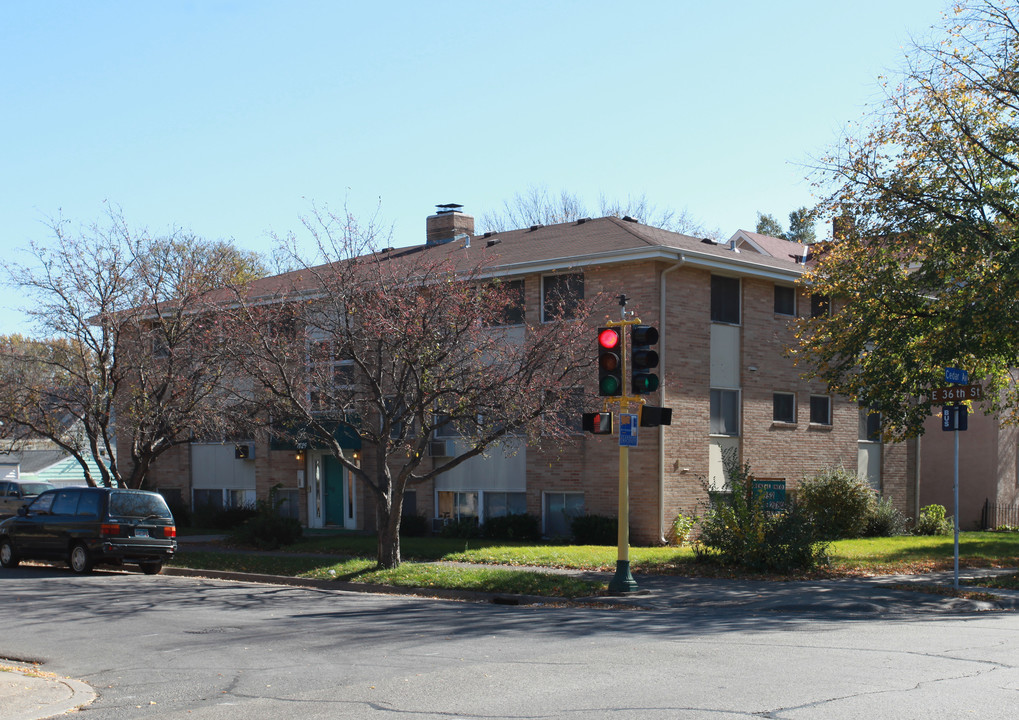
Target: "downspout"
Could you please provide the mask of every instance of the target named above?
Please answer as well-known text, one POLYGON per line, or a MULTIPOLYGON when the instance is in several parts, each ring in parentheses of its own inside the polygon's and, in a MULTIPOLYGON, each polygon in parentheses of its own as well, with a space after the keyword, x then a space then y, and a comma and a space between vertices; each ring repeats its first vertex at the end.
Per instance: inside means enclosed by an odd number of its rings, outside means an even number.
MULTIPOLYGON (((660 296, 659 301, 660 315, 659 319, 660 333, 659 349, 660 353, 660 373, 663 380, 660 392, 660 406, 665 406, 664 380, 666 376, 666 343, 668 336, 665 330, 666 326, 666 310, 667 306, 666 275, 679 268, 685 264, 685 255, 679 254, 677 262, 660 273, 660 296)), ((665 449, 664 444, 665 426, 659 426, 658 487, 659 519, 659 542, 664 545, 667 541, 665 534, 665 449)))

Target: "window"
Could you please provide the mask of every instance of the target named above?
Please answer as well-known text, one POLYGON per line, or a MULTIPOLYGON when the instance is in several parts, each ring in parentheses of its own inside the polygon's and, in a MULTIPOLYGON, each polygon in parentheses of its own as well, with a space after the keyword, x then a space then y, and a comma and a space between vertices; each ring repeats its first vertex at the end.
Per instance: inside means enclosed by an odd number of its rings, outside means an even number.
POLYGON ((572 273, 546 276, 542 278, 542 321, 547 322, 559 319, 572 319, 580 302, 584 297, 584 277, 582 273, 572 273))
POLYGON ((774 290, 774 314, 796 316, 796 295, 794 287, 775 285, 774 290))
POLYGON ((717 322, 735 324, 740 324, 740 280, 735 278, 711 275, 711 322, 717 322))
POLYGON ((879 412, 870 409, 861 405, 859 420, 859 433, 858 440, 865 442, 880 442, 881 436, 881 416, 879 412))
POLYGON ((282 488, 275 490, 275 511, 278 516, 284 518, 300 519, 299 490, 291 488, 282 488))
POLYGON ((462 437, 463 434, 455 422, 448 420, 448 416, 441 414, 434 415, 435 429, 433 435, 436 439, 448 439, 462 437))
MULTIPOLYGON (((403 434, 405 421, 411 417, 401 398, 388 397, 384 399, 386 417, 380 417, 380 430, 387 417, 390 422, 390 438, 394 440, 399 440, 403 434)), ((407 429, 406 438, 412 438, 416 436, 415 428, 413 424, 407 429)))
POLYGON ((440 491, 438 495, 439 507, 439 517, 447 518, 457 521, 473 518, 478 518, 478 492, 464 492, 440 491))
POLYGON ((545 535, 552 537, 566 537, 572 534, 571 524, 574 518, 584 515, 584 493, 566 492, 552 492, 544 494, 544 505, 545 535))
POLYGON ((710 394, 710 434, 720 435, 739 436, 739 390, 711 389, 710 394))
POLYGON ((501 281, 501 288, 506 292, 507 303, 503 309, 502 316, 496 320, 493 324, 502 326, 523 324, 525 319, 525 293, 524 280, 512 280, 508 281, 501 281))
POLYGON ((583 388, 576 387, 569 390, 569 396, 560 407, 558 412, 546 414, 545 418, 553 417, 555 422, 571 433, 583 434, 582 415, 584 411, 585 398, 583 388))
POLYGON ((100 493, 94 492, 83 492, 77 505, 76 516, 96 518, 100 515, 100 507, 101 497, 100 493))
POLYGON ((79 491, 61 491, 56 494, 52 509, 53 514, 60 515, 75 515, 79 497, 79 491))
POLYGON ((773 421, 784 423, 795 423, 795 394, 791 393, 773 393, 773 421))
POLYGON ((820 425, 832 425, 830 397, 826 396, 811 396, 810 401, 810 423, 820 425))
POLYGON ((195 511, 206 510, 223 510, 223 494, 221 489, 193 489, 193 508, 195 511))
POLYGON ((339 359, 335 351, 334 343, 327 339, 314 338, 308 341, 309 407, 313 413, 320 414, 335 412, 342 401, 338 402, 339 391, 353 389, 355 366, 350 358, 339 359))
POLYGON ((830 299, 828 295, 815 293, 811 295, 811 319, 830 314, 830 299))
POLYGON ((404 491, 401 517, 410 517, 418 515, 417 506, 417 492, 413 490, 404 491))
POLYGON ((526 494, 522 492, 484 492, 484 515, 485 519, 526 513, 526 494))

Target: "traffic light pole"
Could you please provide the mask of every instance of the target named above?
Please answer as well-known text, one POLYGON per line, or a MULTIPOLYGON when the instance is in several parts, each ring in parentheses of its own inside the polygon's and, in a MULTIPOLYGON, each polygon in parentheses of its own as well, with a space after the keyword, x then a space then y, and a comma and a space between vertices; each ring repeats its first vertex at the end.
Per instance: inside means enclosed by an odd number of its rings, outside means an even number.
MULTIPOLYGON (((638 586, 630 571, 629 546, 629 504, 628 481, 628 447, 621 444, 619 451, 619 462, 617 560, 616 571, 608 587, 610 594, 625 594, 636 591, 638 586)), ((628 375, 627 345, 625 335, 625 326, 641 323, 639 319, 627 321, 625 308, 626 298, 623 294, 619 299, 621 310, 621 319, 619 323, 608 322, 610 326, 621 326, 623 330, 620 356, 624 386, 620 399, 620 413, 628 413, 631 398, 627 396, 625 384, 628 375)))

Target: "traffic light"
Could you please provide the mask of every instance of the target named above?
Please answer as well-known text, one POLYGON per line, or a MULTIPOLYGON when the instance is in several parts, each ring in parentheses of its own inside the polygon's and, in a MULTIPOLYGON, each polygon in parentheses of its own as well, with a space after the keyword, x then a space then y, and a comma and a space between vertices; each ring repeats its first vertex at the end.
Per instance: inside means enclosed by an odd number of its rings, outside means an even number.
POLYGON ((603 396, 622 396, 623 385, 622 372, 622 354, 623 346, 621 329, 617 328, 604 327, 598 329, 598 357, 599 379, 598 395, 603 396))
POLYGON ((582 418, 582 430, 595 434, 612 434, 612 417, 611 413, 603 412, 596 412, 594 413, 583 413, 582 418))
POLYGON ((656 427, 664 425, 670 426, 672 417, 672 408, 667 408, 647 405, 643 405, 640 409, 639 427, 656 427))
POLYGON ((659 332, 655 327, 647 325, 634 325, 631 330, 631 365, 632 369, 631 382, 632 392, 637 395, 655 392, 659 387, 659 375, 649 372, 659 364, 659 354, 649 346, 659 343, 659 332))

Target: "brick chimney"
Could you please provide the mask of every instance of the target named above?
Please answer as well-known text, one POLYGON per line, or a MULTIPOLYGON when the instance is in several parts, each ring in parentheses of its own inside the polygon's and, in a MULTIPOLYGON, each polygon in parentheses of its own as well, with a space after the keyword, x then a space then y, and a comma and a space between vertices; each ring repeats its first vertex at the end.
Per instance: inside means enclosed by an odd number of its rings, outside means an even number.
POLYGON ((473 236, 475 225, 473 216, 463 213, 459 204, 450 203, 436 206, 438 212, 426 218, 426 245, 430 246, 443 244, 451 241, 458 236, 463 235, 473 236))

